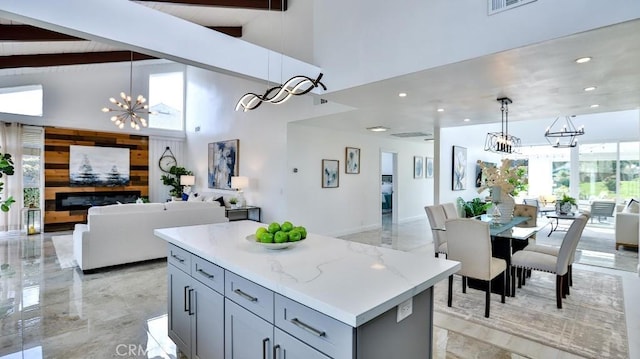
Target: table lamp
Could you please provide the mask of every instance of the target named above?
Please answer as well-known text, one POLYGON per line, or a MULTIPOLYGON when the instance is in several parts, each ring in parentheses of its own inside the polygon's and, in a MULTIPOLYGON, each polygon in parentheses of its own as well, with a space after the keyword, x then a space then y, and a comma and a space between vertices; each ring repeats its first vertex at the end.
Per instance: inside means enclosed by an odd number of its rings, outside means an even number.
POLYGON ((231 179, 231 187, 238 190, 238 206, 241 207, 245 207, 246 203, 243 194, 243 189, 248 187, 249 183, 249 181, 248 177, 242 176, 232 176, 231 179))
POLYGON ((184 186, 183 189, 183 193, 187 194, 187 195, 191 193, 191 188, 195 183, 195 176, 191 175, 181 175, 180 178, 180 185, 184 186))

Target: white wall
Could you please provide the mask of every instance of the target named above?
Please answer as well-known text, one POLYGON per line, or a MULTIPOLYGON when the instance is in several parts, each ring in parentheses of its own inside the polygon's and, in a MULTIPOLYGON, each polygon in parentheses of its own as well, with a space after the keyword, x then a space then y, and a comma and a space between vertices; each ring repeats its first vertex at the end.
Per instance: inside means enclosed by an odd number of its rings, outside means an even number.
POLYGON ((381 227, 381 155, 383 151, 397 153, 398 163, 398 175, 394 180, 398 187, 396 193, 398 204, 397 210, 399 222, 424 218, 424 206, 433 203, 433 179, 413 179, 413 156, 433 156, 433 149, 431 144, 390 139, 380 140, 378 137, 337 132, 321 128, 306 126, 293 122, 288 125, 287 148, 287 184, 286 188, 288 213, 286 217, 296 223, 303 223, 314 232, 332 235, 342 235, 381 227), (321 163, 322 159, 340 160, 339 188, 321 188, 321 163), (346 146, 361 148, 361 174, 345 174, 344 168, 345 150, 346 146), (292 168, 297 168, 298 172, 294 173, 292 168))
POLYGON ((391 2, 384 0, 323 0, 314 2, 314 32, 315 64, 323 68, 332 77, 331 92, 404 74, 432 68, 572 34, 640 17, 640 2, 631 0, 592 1, 582 0, 547 1, 541 0, 487 17, 487 0, 432 0, 428 1, 412 0, 402 0, 391 2))
POLYGON ((382 153, 381 162, 381 174, 384 175, 393 175, 393 154, 388 152, 384 152, 382 153))

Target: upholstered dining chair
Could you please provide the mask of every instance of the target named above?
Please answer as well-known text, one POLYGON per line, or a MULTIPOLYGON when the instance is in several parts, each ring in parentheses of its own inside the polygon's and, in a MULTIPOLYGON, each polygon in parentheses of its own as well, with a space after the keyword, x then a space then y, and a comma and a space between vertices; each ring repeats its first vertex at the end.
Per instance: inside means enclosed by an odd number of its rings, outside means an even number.
MULTIPOLYGON (((473 278, 487 282, 485 305, 485 317, 489 318, 490 310, 491 280, 502 273, 504 273, 504 277, 503 289, 501 295, 501 302, 505 304, 506 278, 506 260, 492 257, 492 247, 490 234, 489 223, 480 221, 473 219, 460 218, 447 220, 446 225, 448 252, 447 259, 461 262, 461 269, 456 273, 463 277, 463 292, 465 292, 466 286, 466 277, 473 278)), ((448 299, 448 306, 452 307, 452 297, 453 275, 449 276, 448 299)))
MULTIPOLYGON (((552 255, 557 257, 560 249, 560 247, 534 243, 528 245, 522 250, 537 252, 545 254, 552 255)), ((576 249, 571 254, 568 265, 568 285, 572 287, 572 265, 575 259, 575 255, 576 249)), ((588 213, 583 213, 582 216, 586 216, 587 220, 591 217, 588 213)), ((586 225, 586 221, 580 231, 580 236, 586 225)), ((579 240, 575 244, 577 250, 577 247, 579 240)))
POLYGON ((445 224, 446 218, 445 211, 442 205, 433 205, 431 206, 425 206, 425 211, 427 215, 431 229, 434 245, 435 257, 439 257, 439 254, 444 254, 446 257, 448 252, 447 247, 447 242, 445 228, 445 224))
POLYGON ((459 212, 455 204, 453 203, 443 203, 442 206, 444 210, 446 218, 447 219, 451 219, 460 218, 459 212))
MULTIPOLYGON (((537 216, 540 212, 539 213, 540 205, 538 199, 523 199, 523 204, 526 205, 535 206, 536 208, 536 214, 537 216)), ((514 215, 515 217, 515 212, 514 215)))
MULTIPOLYGON (((584 228, 588 220, 588 216, 583 214, 573 221, 566 234, 556 256, 549 254, 528 250, 519 251, 511 255, 511 286, 515 289, 515 279, 516 275, 520 278, 527 269, 542 271, 556 274, 556 290, 557 308, 562 309, 562 300, 569 292, 569 264, 573 257, 584 228)), ((515 297, 515 291, 513 293, 515 297)))

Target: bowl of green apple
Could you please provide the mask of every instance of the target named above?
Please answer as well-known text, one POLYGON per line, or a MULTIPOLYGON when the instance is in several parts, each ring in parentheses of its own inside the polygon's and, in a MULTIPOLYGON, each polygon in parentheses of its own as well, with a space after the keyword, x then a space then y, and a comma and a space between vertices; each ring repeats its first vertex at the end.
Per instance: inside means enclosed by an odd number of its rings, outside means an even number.
POLYGON ((306 227, 299 226, 295 226, 289 221, 282 222, 284 223, 272 222, 266 227, 259 227, 255 233, 247 236, 246 240, 257 244, 267 249, 285 249, 296 245, 305 239, 307 235, 306 227))

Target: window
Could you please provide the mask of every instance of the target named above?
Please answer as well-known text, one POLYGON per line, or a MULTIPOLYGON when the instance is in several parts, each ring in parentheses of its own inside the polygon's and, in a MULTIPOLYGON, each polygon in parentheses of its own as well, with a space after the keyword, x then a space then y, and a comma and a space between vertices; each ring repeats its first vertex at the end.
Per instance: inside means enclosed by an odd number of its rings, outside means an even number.
POLYGON ((149 102, 150 110, 156 114, 149 115, 149 127, 160 129, 182 131, 184 130, 184 120, 183 116, 184 100, 184 77, 182 72, 175 72, 171 73, 152 74, 149 78, 149 102))
POLYGON ((23 190, 23 202, 25 207, 30 207, 41 208, 41 187, 43 186, 42 179, 42 165, 43 129, 34 127, 25 127, 22 134, 23 146, 22 162, 23 190))
POLYGON ((43 92, 42 85, 28 85, 26 86, 0 88, 0 112, 22 115, 37 116, 43 116, 43 92))

